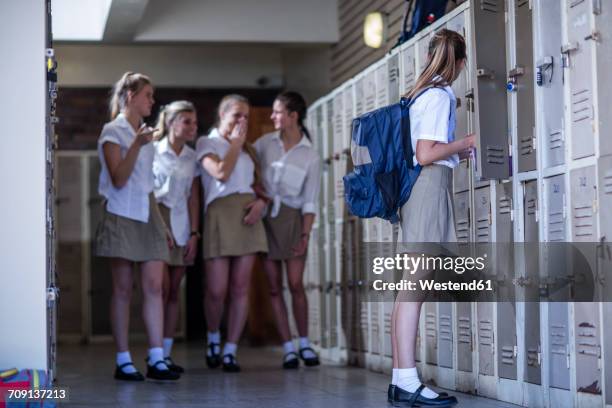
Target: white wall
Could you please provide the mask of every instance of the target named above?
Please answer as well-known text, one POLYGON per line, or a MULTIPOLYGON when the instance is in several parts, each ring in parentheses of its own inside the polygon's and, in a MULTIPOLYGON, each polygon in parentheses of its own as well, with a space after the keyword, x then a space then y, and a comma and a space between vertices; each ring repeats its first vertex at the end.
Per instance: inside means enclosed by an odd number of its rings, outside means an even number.
POLYGON ((0 86, 4 95, 0 103, 0 122, 3 128, 3 147, 0 151, 0 183, 4 191, 0 204, 0 224, 3 232, 0 238, 0 367, 47 368, 47 341, 45 292, 46 280, 45 171, 45 35, 45 1, 9 1, 2 4, 0 15, 0 55, 4 56, 0 69, 0 86))

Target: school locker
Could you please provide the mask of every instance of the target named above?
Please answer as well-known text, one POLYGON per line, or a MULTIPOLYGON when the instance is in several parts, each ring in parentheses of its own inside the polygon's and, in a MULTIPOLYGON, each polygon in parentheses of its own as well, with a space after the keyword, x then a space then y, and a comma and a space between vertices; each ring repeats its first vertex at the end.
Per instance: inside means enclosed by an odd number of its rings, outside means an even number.
MULTIPOLYGON (((590 35, 591 43, 593 43, 593 33, 599 38, 595 49, 596 54, 597 84, 610 84, 612 80, 610 67, 612 66, 612 47, 610 46, 612 38, 612 5, 609 1, 599 1, 594 3, 593 7, 593 11, 595 23, 595 30, 590 35)), ((612 93, 607 90, 604 86, 598 90, 597 100, 598 112, 597 117, 599 129, 599 156, 612 155, 612 138, 609 137, 609 132, 612 127, 612 117, 609 113, 609 107, 612 106, 612 93)), ((608 395, 612 394, 611 390, 608 395)))
POLYGON ((428 60, 428 50, 430 38, 430 33, 428 33, 423 35, 418 39, 416 43, 417 71, 417 77, 423 72, 427 64, 428 60))
POLYGON ((453 368, 453 339, 454 335, 453 326, 453 304, 450 302, 440 302, 438 305, 439 320, 438 318, 438 364, 440 367, 453 368))
POLYGON ((538 247, 537 242, 539 241, 538 230, 538 207, 537 180, 525 182, 524 197, 524 238, 525 246, 524 251, 525 257, 524 262, 526 283, 521 287, 525 292, 525 296, 531 301, 525 302, 525 350, 524 359, 525 380, 530 383, 537 384, 541 384, 541 352, 540 329, 540 304, 532 301, 537 298, 539 289, 537 284, 538 247), (530 245, 527 243, 536 243, 536 245, 530 245))
POLYGON ((599 224, 600 226, 599 241, 603 239, 603 241, 609 244, 612 240, 612 211, 609 210, 612 208, 612 156, 598 158, 598 167, 599 189, 598 194, 599 208, 603 209, 599 213, 599 224))
MULTIPOLYGON (((382 335, 382 356, 388 360, 383 363, 391 367, 392 348, 391 350, 391 316, 393 308, 394 298, 387 290, 381 296, 377 296, 377 300, 381 301, 382 309, 382 318, 380 322, 381 326, 380 331, 382 335)), ((395 257, 394 242, 394 231, 393 224, 385 220, 377 219, 379 223, 379 239, 382 250, 379 256, 388 257, 395 257)), ((380 277, 385 280, 390 278, 390 274, 384 274, 380 277)))
POLYGON ((462 192, 454 193, 455 220, 457 241, 460 242, 467 242, 471 241, 470 209, 470 204, 469 191, 462 192))
POLYGON ((368 219, 358 220, 360 241, 359 254, 359 278, 357 282, 357 302, 359 309, 359 323, 358 330, 361 364, 365 366, 365 356, 369 349, 369 330, 370 322, 368 312, 368 285, 369 271, 367 246, 368 226, 368 219))
POLYGON ((345 294, 345 280, 343 276, 343 272, 347 261, 346 254, 345 224, 343 220, 336 220, 335 227, 335 276, 333 280, 334 289, 333 294, 334 301, 336 305, 337 311, 336 319, 334 324, 337 338, 337 345, 340 350, 338 357, 338 361, 345 361, 346 355, 346 336, 343 323, 347 320, 346 311, 343 307, 343 298, 345 294))
POLYGON ((472 354, 474 350, 472 340, 473 336, 472 327, 472 311, 471 304, 466 302, 458 302, 456 307, 457 309, 456 321, 457 331, 457 369, 460 371, 469 372, 473 372, 472 363, 472 354))
POLYGON ((577 242, 597 242, 597 228, 595 215, 597 206, 596 175, 594 166, 584 168, 576 169, 570 172, 572 228, 572 241, 577 242))
POLYGON ((376 109, 377 105, 376 70, 371 68, 365 75, 363 79, 363 94, 364 104, 363 106, 364 112, 370 112, 376 109))
POLYGON ((325 200, 329 175, 328 165, 325 161, 325 153, 327 149, 326 126, 325 100, 317 106, 316 113, 316 137, 319 154, 322 160, 321 183, 321 190, 319 196, 319 214, 318 245, 319 263, 318 268, 319 280, 320 300, 319 319, 321 323, 321 346, 324 350, 329 347, 329 330, 328 315, 329 303, 324 291, 326 282, 328 250, 327 245, 326 227, 327 221, 327 204, 325 200))
POLYGON ((472 55, 470 62, 475 65, 471 72, 473 76, 471 80, 472 88, 468 94, 468 98, 473 100, 474 107, 473 122, 473 132, 478 135, 476 154, 477 158, 476 178, 504 179, 509 177, 508 125, 507 120, 506 69, 505 19, 504 0, 489 0, 478 2, 472 7, 470 32, 472 36, 471 47, 467 50, 468 56, 472 55))
POLYGON ((82 166, 82 156, 68 156, 56 155, 56 176, 58 180, 55 204, 56 208, 57 236, 57 265, 58 277, 57 282, 61 295, 61 300, 58 305, 58 332, 60 336, 70 335, 79 337, 85 334, 82 329, 82 310, 83 258, 88 255, 84 252, 82 212, 86 210, 82 205, 83 184, 81 175, 85 170, 82 166))
POLYGON ((433 302, 425 302, 423 306, 425 329, 425 361, 427 364, 436 365, 438 364, 438 338, 437 315, 437 303, 433 302))
POLYGON ((400 99, 400 80, 399 57, 399 53, 396 53, 390 56, 389 56, 387 64, 388 72, 387 76, 388 82, 388 104, 397 103, 400 99))
POLYGON ((333 119, 333 137, 331 153, 334 179, 333 186, 334 190, 332 200, 334 207, 335 220, 343 220, 345 207, 344 202, 344 186, 342 177, 345 175, 346 168, 344 168, 346 161, 346 156, 342 153, 345 134, 344 106, 343 105, 345 90, 337 92, 333 99, 334 114, 333 119))
MULTIPOLYGON (((368 366, 372 369, 376 371, 380 370, 381 338, 381 323, 383 318, 379 302, 373 302, 367 299, 368 303, 369 321, 369 333, 368 366)), ((366 280, 370 297, 372 294, 372 283, 375 277, 371 272, 371 263, 373 258, 381 255, 379 243, 380 231, 380 219, 376 218, 366 219, 366 224, 368 228, 367 242, 369 252, 368 257, 368 263, 365 267, 367 276, 366 280)))
POLYGON ((569 331, 569 325, 568 302, 550 302, 548 305, 549 311, 548 315, 549 333, 549 360, 550 386, 554 388, 570 390, 570 354, 569 331))
POLYGON ((375 108, 377 109, 388 105, 388 93, 389 89, 388 72, 387 60, 383 59, 383 61, 377 65, 375 70, 376 82, 376 104, 375 108))
POLYGON ((536 169, 535 116, 534 99, 533 43, 532 6, 531 0, 515 0, 515 22, 516 65, 508 73, 509 84, 514 84, 513 91, 516 95, 516 114, 518 149, 518 172, 524 172, 536 169))
POLYGON ((493 318, 494 304, 490 302, 478 302, 477 305, 478 348, 479 374, 487 376, 493 376, 495 367, 494 362, 494 354, 495 350, 494 346, 495 340, 494 333, 494 325, 493 318))
POLYGON ((309 295, 308 299, 309 305, 309 314, 308 316, 310 329, 309 330, 309 335, 313 340, 315 344, 320 345, 321 333, 320 306, 320 286, 319 263, 319 247, 316 243, 319 235, 318 227, 313 227, 311 234, 311 239, 309 247, 309 282, 310 282, 308 291, 309 295))
POLYGON ((414 43, 408 43, 410 44, 401 49, 400 53, 402 62, 402 93, 407 93, 413 87, 415 83, 417 78, 416 69, 416 60, 415 47, 414 43))
POLYGON ((492 215, 490 197, 490 187, 484 187, 474 190, 474 208, 476 228, 475 242, 490 242, 492 238, 491 233, 492 215))
MULTIPOLYGON (((612 359, 609 357, 612 352, 612 325, 606 324, 603 329, 604 330, 603 341, 603 346, 607 357, 606 357, 604 365, 604 369, 606 374, 604 383, 605 391, 605 404, 612 404, 612 359)), ((604 316, 612 316, 612 302, 603 302, 603 312, 604 316)))
POLYGON ((576 159, 594 155, 595 141, 593 126, 594 115, 593 98, 593 84, 592 69, 593 47, 597 36, 593 32, 591 20, 593 1, 579 0, 566 0, 567 10, 567 43, 563 45, 562 51, 565 55, 565 66, 568 67, 566 77, 569 81, 570 97, 568 109, 570 113, 571 139, 571 159, 576 159))
POLYGON ((599 303, 576 302, 574 305, 574 320, 576 368, 576 388, 578 392, 593 394, 601 394, 601 336, 599 303))
POLYGON ((534 6, 537 10, 537 17, 534 21, 537 38, 535 55, 536 83, 536 89, 539 96, 537 100, 538 106, 540 136, 543 140, 540 145, 543 146, 542 163, 544 169, 565 163, 564 109, 563 76, 563 66, 560 51, 562 44, 561 1, 550 1, 548 2, 535 2, 534 6))
POLYGON ((544 179, 544 189, 546 196, 545 231, 545 241, 550 242, 561 242, 566 240, 566 204, 567 200, 565 190, 565 179, 564 175, 559 175, 544 179))

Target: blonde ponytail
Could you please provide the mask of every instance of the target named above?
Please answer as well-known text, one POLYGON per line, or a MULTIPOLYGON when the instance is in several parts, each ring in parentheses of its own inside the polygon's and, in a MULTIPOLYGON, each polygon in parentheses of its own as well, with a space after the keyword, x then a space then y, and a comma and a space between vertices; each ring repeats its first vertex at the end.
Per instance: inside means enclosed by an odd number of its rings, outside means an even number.
POLYGON ((145 75, 128 71, 117 81, 113 87, 109 105, 110 115, 110 119, 114 120, 123 109, 125 109, 127 102, 128 91, 135 93, 139 92, 145 85, 151 85, 151 81, 149 77, 145 75))

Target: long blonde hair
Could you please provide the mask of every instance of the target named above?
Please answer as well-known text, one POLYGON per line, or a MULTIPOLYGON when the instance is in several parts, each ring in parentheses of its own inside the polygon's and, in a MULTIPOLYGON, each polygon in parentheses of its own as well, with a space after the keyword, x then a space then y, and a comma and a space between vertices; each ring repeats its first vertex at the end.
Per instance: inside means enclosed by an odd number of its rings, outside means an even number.
POLYGON ((441 29, 435 33, 429 44, 428 51, 428 61, 425 68, 417 80, 415 85, 406 95, 407 98, 412 98, 424 89, 433 86, 444 86, 449 85, 459 76, 458 63, 466 58, 466 46, 465 41, 462 35, 454 31, 446 29, 441 29))
POLYGON ((167 135, 169 128, 170 124, 174 121, 179 114, 185 112, 191 112, 195 113, 196 111, 195 107, 191 102, 183 100, 178 100, 180 101, 175 101, 163 107, 160 112, 158 118, 156 126, 158 130, 155 134, 156 137, 160 139, 167 135))
MULTIPOLYGON (((217 110, 217 116, 215 125, 219 127, 221 115, 229 110, 235 103, 243 103, 249 106, 251 106, 247 98, 238 94, 230 94, 223 97, 217 110)), ((255 150, 251 144, 247 141, 244 142, 243 149, 249 156, 252 160, 254 164, 254 184, 261 184, 262 180, 260 164, 255 150)))
POLYGON ((131 72, 128 71, 117 81, 113 87, 109 106, 110 110, 110 116, 111 120, 114 120, 122 110, 126 107, 128 92, 137 93, 146 85, 151 85, 152 83, 149 77, 143 74, 131 72))

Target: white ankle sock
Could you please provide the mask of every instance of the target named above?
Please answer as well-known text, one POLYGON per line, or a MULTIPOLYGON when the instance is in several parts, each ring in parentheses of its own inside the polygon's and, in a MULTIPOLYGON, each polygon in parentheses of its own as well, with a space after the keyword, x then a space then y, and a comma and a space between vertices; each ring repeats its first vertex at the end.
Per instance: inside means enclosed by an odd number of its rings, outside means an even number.
POLYGON ((225 355, 229 354, 235 356, 236 354, 237 348, 237 344, 235 343, 229 343, 229 342, 224 345, 223 352, 222 354, 225 355))
MULTIPOLYGON (((131 356, 129 351, 124 351, 126 352, 118 352, 116 355, 116 362, 117 366, 121 366, 123 364, 130 362, 132 362, 131 356)), ((121 370, 125 373, 129 374, 137 372, 137 371, 133 365, 124 366, 121 370)))
POLYGON ((207 352, 206 352, 208 357, 212 356, 212 352, 208 346, 211 343, 215 343, 214 350, 215 354, 219 354, 220 352, 220 340, 221 340, 219 331, 215 331, 217 332, 208 332, 207 335, 207 349, 206 347, 207 352))
POLYGON ((173 338, 164 338, 162 343, 163 345, 164 358, 169 357, 170 357, 172 349, 173 343, 173 338))
POLYGON ((289 360, 296 358, 294 355, 288 356, 287 355, 292 352, 295 353, 295 349, 294 345, 292 341, 288 341, 284 343, 283 344, 284 353, 287 357, 285 359, 286 361, 289 360))
MULTIPOLYGON (((421 384, 416 367, 405 369, 398 369, 397 371, 398 375, 397 380, 397 386, 402 389, 409 392, 413 393, 418 389, 421 384)), ((435 398, 439 395, 429 388, 425 387, 421 392, 421 395, 425 398, 431 399, 435 398)))
POLYGON ((394 368, 392 370, 392 380, 391 384, 393 385, 397 385, 398 377, 398 369, 394 368))
POLYGON ((161 347, 153 347, 155 348, 150 348, 148 354, 148 364, 151 366, 155 365, 156 368, 160 370, 168 370, 168 368, 165 363, 164 361, 163 352, 163 348, 161 347), (160 361, 164 363, 154 364, 160 361))
MULTIPOLYGON (((307 337, 300 337, 299 340, 299 345, 300 349, 303 349, 307 347, 310 347, 310 343, 307 337)), ((307 350, 302 353, 305 359, 306 358, 313 358, 317 357, 316 354, 309 350, 307 350)))

